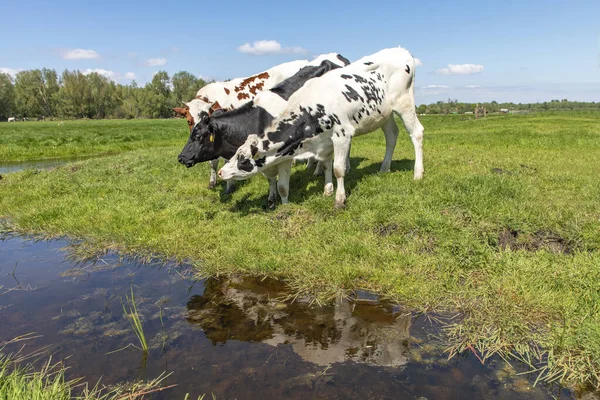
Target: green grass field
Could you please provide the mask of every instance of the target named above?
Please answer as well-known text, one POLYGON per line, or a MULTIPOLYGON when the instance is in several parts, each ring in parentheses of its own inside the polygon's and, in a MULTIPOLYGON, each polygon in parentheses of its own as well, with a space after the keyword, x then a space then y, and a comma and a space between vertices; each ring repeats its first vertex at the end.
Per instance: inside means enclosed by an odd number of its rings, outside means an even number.
MULTIPOLYGON (((72 133, 82 141, 38 149, 54 139, 56 129, 13 128, 4 139, 5 124, 0 127, 0 154, 9 159, 121 152, 117 155, 78 162, 48 171, 27 171, 6 175, 0 182, 0 213, 6 220, 4 229, 25 233, 66 236, 86 240, 77 250, 83 255, 110 249, 143 256, 156 255, 194 262, 202 275, 243 274, 278 277, 297 290, 326 300, 358 288, 376 291, 414 311, 459 313, 447 324, 453 351, 475 351, 486 356, 497 353, 522 357, 539 367, 544 379, 576 384, 600 386, 600 112, 570 112, 512 116, 493 116, 477 121, 456 116, 421 116, 425 131, 425 179, 419 183, 412 180, 413 148, 405 134, 399 139, 391 174, 377 174, 385 149, 382 132, 357 138, 352 145, 352 172, 345 182, 349 195, 346 209, 334 211, 332 198, 322 197, 323 177, 315 178, 301 164, 293 168, 290 204, 266 211, 267 180, 259 176, 244 183, 230 196, 222 195, 223 185, 207 190, 209 167, 203 164, 187 170, 175 160, 187 138, 187 126, 183 120, 74 122, 72 133), (25 149, 29 134, 33 140, 25 149)), ((71 135, 65 130, 58 135, 67 143, 71 135)))
POLYGON ((137 149, 178 145, 190 133, 184 129, 172 129, 179 125, 188 126, 181 120, 133 120, 129 121, 99 120, 80 121, 48 122, 27 122, 5 123, 0 124, 0 161, 19 161, 94 155, 99 154, 114 154, 137 149))

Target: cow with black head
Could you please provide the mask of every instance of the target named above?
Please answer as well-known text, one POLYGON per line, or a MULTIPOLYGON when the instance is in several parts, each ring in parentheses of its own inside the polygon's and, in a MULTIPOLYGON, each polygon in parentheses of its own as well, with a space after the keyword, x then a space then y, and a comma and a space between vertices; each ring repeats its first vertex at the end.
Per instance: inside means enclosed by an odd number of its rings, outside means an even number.
MULTIPOLYGON (((218 110, 231 110, 239 107, 251 100, 259 93, 275 86, 296 73, 299 69, 308 64, 308 60, 298 60, 278 65, 266 71, 244 78, 238 78, 223 82, 213 82, 201 88, 197 93, 195 98, 188 102, 184 103, 184 107, 176 107, 172 110, 178 115, 186 119, 190 132, 203 115, 211 115, 218 110)), ((218 158, 211 162, 211 175, 209 183, 209 188, 216 186, 216 172, 218 168, 218 158)), ((228 184, 229 191, 233 184, 228 184)))
MULTIPOLYGON (((332 70, 348 65, 349 61, 341 55, 334 53, 329 53, 318 57, 294 75, 272 89, 261 92, 254 99, 241 107, 231 111, 210 113, 206 112, 201 114, 200 120, 194 125, 187 142, 179 156, 179 162, 189 168, 199 162, 218 160, 219 157, 229 159, 234 155, 238 147, 242 145, 250 134, 264 131, 278 115, 287 107, 289 98, 309 80, 320 77, 332 70)), ((265 171, 270 181, 269 204, 273 205, 276 198, 277 173, 273 171, 265 171)))

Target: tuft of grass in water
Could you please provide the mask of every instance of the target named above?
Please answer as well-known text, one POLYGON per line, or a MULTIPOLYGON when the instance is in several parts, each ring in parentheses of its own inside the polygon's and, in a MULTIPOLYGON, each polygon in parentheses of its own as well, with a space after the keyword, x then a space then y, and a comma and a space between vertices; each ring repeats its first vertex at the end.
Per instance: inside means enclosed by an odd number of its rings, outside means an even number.
POLYGON ((65 378, 67 367, 61 362, 53 363, 50 356, 40 368, 36 369, 33 364, 43 354, 43 350, 28 354, 22 354, 23 348, 14 354, 3 354, 4 349, 7 345, 35 338, 29 334, 0 344, 0 399, 5 400, 69 400, 73 399, 82 400, 140 400, 153 393, 171 388, 175 385, 160 387, 168 375, 163 373, 157 378, 147 382, 140 381, 109 386, 104 386, 99 382, 92 386, 83 382, 81 378, 70 380, 65 378))
POLYGON ((413 182, 413 150, 409 140, 401 134, 390 173, 378 174, 385 148, 382 132, 362 136, 353 141, 350 173, 346 182, 349 203, 344 210, 333 211, 333 199, 322 197, 323 181, 299 164, 292 170, 289 205, 266 210, 268 182, 260 176, 240 184, 232 195, 223 195, 224 184, 212 191, 206 188, 210 168, 204 164, 187 170, 176 162, 184 141, 185 125, 178 146, 139 149, 124 154, 79 162, 47 171, 28 171, 6 174, 0 182, 0 216, 7 218, 0 230, 82 239, 77 256, 112 250, 145 258, 155 256, 193 262, 204 276, 239 274, 284 279, 299 295, 310 294, 320 303, 357 289, 369 290, 420 312, 442 311, 459 315, 447 325, 453 352, 472 351, 484 360, 492 354, 525 358, 544 379, 559 379, 564 384, 600 386, 600 186, 600 112, 566 112, 490 117, 476 121, 458 116, 428 116, 421 118, 425 129, 425 179, 413 182))
POLYGON ((122 304, 125 315, 129 320, 133 330, 137 337, 142 351, 148 352, 148 347, 142 324, 137 308, 134 295, 133 286, 131 286, 131 295, 130 299, 126 294, 126 302, 128 305, 129 310, 127 310, 125 303, 122 304))
POLYGON ((10 358, 0 354, 0 399, 21 400, 39 399, 42 400, 69 400, 71 397, 71 387, 76 385, 77 381, 67 381, 64 375, 66 370, 59 364, 52 364, 50 359, 45 363, 39 371, 34 371, 31 365, 11 367, 12 362, 10 358))

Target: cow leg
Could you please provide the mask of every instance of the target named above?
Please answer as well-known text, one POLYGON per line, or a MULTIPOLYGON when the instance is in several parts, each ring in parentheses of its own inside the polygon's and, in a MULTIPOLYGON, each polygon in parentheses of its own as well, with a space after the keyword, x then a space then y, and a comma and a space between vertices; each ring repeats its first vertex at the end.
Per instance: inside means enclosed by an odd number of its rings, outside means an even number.
POLYGON ((318 161, 317 160, 315 169, 313 173, 314 176, 318 176, 324 173, 325 169, 325 165, 324 165, 323 161, 318 161))
POLYGON ((418 180, 422 179, 424 173, 423 160, 423 135, 424 129, 419 120, 416 113, 413 93, 409 93, 400 99, 399 106, 393 109, 400 115, 404 125, 411 138, 415 152, 414 179, 418 180))
POLYGON ((350 145, 348 151, 348 153, 346 165, 346 174, 347 176, 350 172, 351 167, 350 160, 351 144, 350 145))
POLYGON ((269 183, 269 190, 267 208, 272 209, 275 207, 277 198, 277 172, 278 172, 276 167, 271 167, 266 169, 261 173, 268 179, 269 183))
POLYGON ((337 179, 337 188, 335 202, 335 207, 340 208, 345 205, 346 197, 344 182, 344 178, 346 171, 346 166, 349 154, 351 142, 351 135, 332 138, 334 150, 334 154, 333 171, 337 179))
POLYGON ((290 175, 291 175, 292 160, 282 162, 277 165, 278 173, 277 189, 281 199, 283 205, 288 203, 290 175))
POLYGON ((234 192, 235 188, 235 182, 233 179, 227 181, 226 186, 225 194, 230 194, 234 192))
POLYGON ((219 159, 217 159, 209 161, 210 169, 211 169, 210 174, 209 184, 207 188, 212 189, 216 186, 217 178, 217 174, 219 159))
POLYGON ((312 169, 316 168, 317 161, 316 161, 315 157, 310 157, 307 162, 307 169, 312 169))
POLYGON ((380 169, 380 172, 389 172, 390 170, 392 160, 394 151, 396 144, 399 130, 394 118, 393 113, 383 126, 383 130, 385 135, 386 143, 386 149, 385 156, 380 169))
POLYGON ((324 196, 331 196, 334 190, 333 179, 333 160, 332 156, 330 156, 323 161, 319 161, 319 165, 322 165, 324 172, 325 179, 324 192, 324 196))

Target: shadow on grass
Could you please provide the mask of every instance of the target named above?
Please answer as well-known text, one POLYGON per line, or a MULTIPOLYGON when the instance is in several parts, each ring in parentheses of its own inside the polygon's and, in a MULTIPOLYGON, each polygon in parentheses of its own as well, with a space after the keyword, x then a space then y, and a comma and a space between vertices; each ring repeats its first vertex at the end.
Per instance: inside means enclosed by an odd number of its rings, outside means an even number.
MULTIPOLYGON (((300 167, 293 170, 290 179, 290 203, 301 203, 307 199, 315 195, 322 194, 324 187, 324 179, 323 175, 317 176, 312 175, 314 170, 300 167)), ((364 177, 379 173, 381 162, 374 162, 368 165, 357 168, 366 158, 360 157, 354 157, 350 159, 351 168, 350 173, 346 175, 345 184, 347 195, 350 196, 354 188, 364 177)), ((268 206, 268 193, 267 192, 257 197, 252 197, 252 194, 248 194, 233 203, 230 211, 245 215, 256 213, 260 211, 273 211, 268 206)), ((392 161, 390 172, 405 171, 412 171, 414 168, 414 160, 404 159, 392 161)), ((220 198, 222 203, 230 202, 231 196, 224 193, 225 183, 221 182, 222 189, 220 198)), ((239 187, 248 181, 237 181, 239 187)), ((275 208, 281 204, 278 196, 278 202, 275 208)), ((333 206, 333 195, 331 196, 333 206)), ((336 185, 335 180, 334 176, 334 185, 336 185)))

